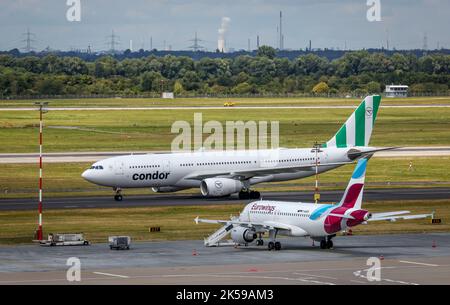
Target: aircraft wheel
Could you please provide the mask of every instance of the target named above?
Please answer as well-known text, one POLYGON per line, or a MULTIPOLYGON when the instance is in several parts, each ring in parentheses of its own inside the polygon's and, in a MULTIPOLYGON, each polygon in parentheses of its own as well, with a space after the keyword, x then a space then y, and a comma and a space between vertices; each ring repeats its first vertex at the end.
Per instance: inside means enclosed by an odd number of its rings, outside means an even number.
POLYGON ((270 251, 274 249, 275 247, 275 246, 274 242, 269 242, 268 245, 268 250, 270 251))
POLYGON ((281 243, 279 242, 275 242, 275 250, 279 251, 280 249, 281 251, 281 243))
POLYGON ((320 248, 322 249, 326 249, 327 247, 327 242, 325 240, 321 240, 320 243, 320 248))
POLYGON ((114 198, 116 201, 122 201, 123 199, 122 195, 115 195, 114 198))
POLYGON ((239 191, 238 197, 239 195, 239 199, 249 199, 250 197, 250 196, 249 192, 241 191, 240 193, 239 191))
POLYGON ((253 199, 259 199, 260 197, 260 192, 256 191, 251 191, 250 194, 250 198, 253 199))
POLYGON ((326 248, 329 249, 333 248, 333 244, 332 240, 328 240, 326 243, 326 248))

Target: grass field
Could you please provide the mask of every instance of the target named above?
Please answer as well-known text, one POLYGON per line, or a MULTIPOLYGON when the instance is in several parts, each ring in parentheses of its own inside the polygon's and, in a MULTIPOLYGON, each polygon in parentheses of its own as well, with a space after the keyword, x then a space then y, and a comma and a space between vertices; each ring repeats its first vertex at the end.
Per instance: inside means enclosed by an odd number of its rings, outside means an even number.
MULTIPOLYGON (((97 98, 75 99, 46 99, 52 107, 107 107, 111 106, 120 107, 141 107, 164 106, 221 106, 226 102, 231 101, 236 103, 236 106, 258 106, 277 105, 281 106, 296 105, 300 106, 313 105, 356 105, 363 99, 355 98, 321 98, 296 97, 288 98, 283 97, 238 98, 231 97, 229 98, 178 98, 170 100, 159 98, 97 98)), ((383 104, 388 105, 408 104, 412 105, 431 104, 450 104, 450 97, 413 97, 411 98, 397 98, 395 99, 383 98, 383 104)), ((0 107, 29 107, 33 105, 34 100, 0 100, 0 107)))
MULTIPOLYGON (((176 134, 171 134, 171 126, 177 119, 193 123, 194 110, 171 110, 129 111, 55 111, 45 114, 45 128, 44 140, 46 152, 91 151, 137 151, 170 150, 170 145, 176 134)), ((235 109, 202 110, 204 124, 208 119, 223 122, 228 120, 259 121, 279 121, 280 137, 280 147, 311 147, 315 141, 323 142, 329 140, 352 112, 352 109, 284 109, 274 110, 233 108, 235 109)), ((450 145, 450 108, 420 108, 416 109, 388 108, 380 110, 370 145, 378 146, 417 146, 450 145)), ((38 113, 34 111, 12 111, 10 112, 0 112, 0 138, 2 142, 0 153, 38 152, 38 113)))
MULTIPOLYGON (((108 235, 130 235, 134 241, 185 240, 202 239, 213 232, 218 226, 205 224, 195 225, 193 220, 197 216, 215 219, 228 219, 230 214, 237 215, 244 205, 219 205, 217 206, 162 207, 111 209, 50 210, 44 212, 44 234, 62 232, 84 232, 89 240, 96 242, 106 242, 108 235), (150 233, 148 228, 153 226, 161 226, 161 233, 150 233)), ((450 228, 450 200, 424 202, 422 201, 369 202, 362 206, 372 212, 393 211, 406 209, 416 213, 429 213, 435 210, 436 216, 442 219, 443 223, 439 225, 432 225, 429 220, 398 221, 394 223, 386 222, 379 222, 358 226, 353 230, 355 234, 373 234, 419 232, 448 232, 450 228)), ((16 244, 29 243, 32 239, 36 224, 37 215, 35 211, 14 211, 0 212, 0 244, 16 244)))
MULTIPOLYGON (((411 187, 450 186, 450 157, 443 157, 425 158, 417 157, 408 159, 388 158, 374 158, 370 161, 366 180, 368 187, 411 187), (413 162, 414 171, 408 171, 410 161, 413 162)), ((44 184, 45 196, 84 196, 101 195, 112 196, 113 192, 110 188, 100 187, 87 182, 80 176, 83 170, 91 165, 87 163, 49 163, 44 166, 44 184)), ((0 198, 37 197, 37 186, 38 164, 0 164, 0 198)), ((345 166, 320 175, 320 181, 323 189, 341 189, 345 187, 354 168, 353 164, 345 166)), ((278 191, 297 190, 313 190, 314 177, 281 183, 269 183, 256 186, 258 190, 267 191, 274 190, 278 191)), ((124 195, 137 194, 154 194, 148 189, 125 189, 124 195)), ((198 189, 187 191, 199 193, 198 189)))

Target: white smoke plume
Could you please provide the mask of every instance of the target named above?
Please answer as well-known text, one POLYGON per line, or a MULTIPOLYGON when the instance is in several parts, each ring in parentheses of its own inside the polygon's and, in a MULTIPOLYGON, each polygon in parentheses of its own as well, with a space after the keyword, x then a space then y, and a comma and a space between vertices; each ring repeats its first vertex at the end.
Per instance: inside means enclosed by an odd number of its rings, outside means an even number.
POLYGON ((225 36, 228 29, 229 24, 231 20, 229 17, 222 17, 221 26, 218 31, 219 36, 218 39, 218 50, 221 52, 225 52, 225 36))

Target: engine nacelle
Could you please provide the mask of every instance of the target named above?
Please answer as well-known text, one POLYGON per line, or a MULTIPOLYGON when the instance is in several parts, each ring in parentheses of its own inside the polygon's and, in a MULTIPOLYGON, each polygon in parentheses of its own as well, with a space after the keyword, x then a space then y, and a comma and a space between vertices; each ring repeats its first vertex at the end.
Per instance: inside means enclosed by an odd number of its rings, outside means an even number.
POLYGON ((166 186, 162 187, 153 187, 151 188, 153 192, 158 193, 167 193, 179 191, 185 189, 185 188, 169 186, 166 186))
POLYGON ((200 185, 200 189, 203 196, 213 197, 217 197, 229 195, 241 191, 244 187, 242 182, 237 180, 226 178, 207 178, 202 181, 200 185))
POLYGON ((245 244, 253 242, 257 237, 257 236, 256 232, 252 229, 247 228, 243 227, 237 227, 232 229, 231 233, 231 237, 234 242, 240 244, 245 244))

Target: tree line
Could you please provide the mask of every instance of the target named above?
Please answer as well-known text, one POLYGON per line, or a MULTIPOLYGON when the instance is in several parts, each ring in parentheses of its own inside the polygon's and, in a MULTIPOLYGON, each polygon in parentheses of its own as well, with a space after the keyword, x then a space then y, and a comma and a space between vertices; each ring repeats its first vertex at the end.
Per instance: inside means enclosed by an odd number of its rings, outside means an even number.
POLYGON ((244 55, 233 58, 203 58, 196 61, 189 57, 168 55, 163 57, 152 56, 119 60, 113 56, 104 56, 92 61, 86 61, 77 57, 62 57, 52 54, 43 57, 31 56, 19 57, 8 54, 0 55, 0 97, 52 95, 134 95, 172 91, 177 95, 202 94, 239 94, 346 94, 361 95, 382 92, 387 84, 402 84, 410 86, 410 92, 414 94, 448 94, 450 82, 450 55, 442 54, 432 54, 419 57, 413 54, 396 53, 389 55, 364 51, 353 51, 345 53, 342 57, 332 60, 313 54, 302 55, 292 60, 276 57, 276 50, 267 46, 261 46, 255 56, 244 55))

